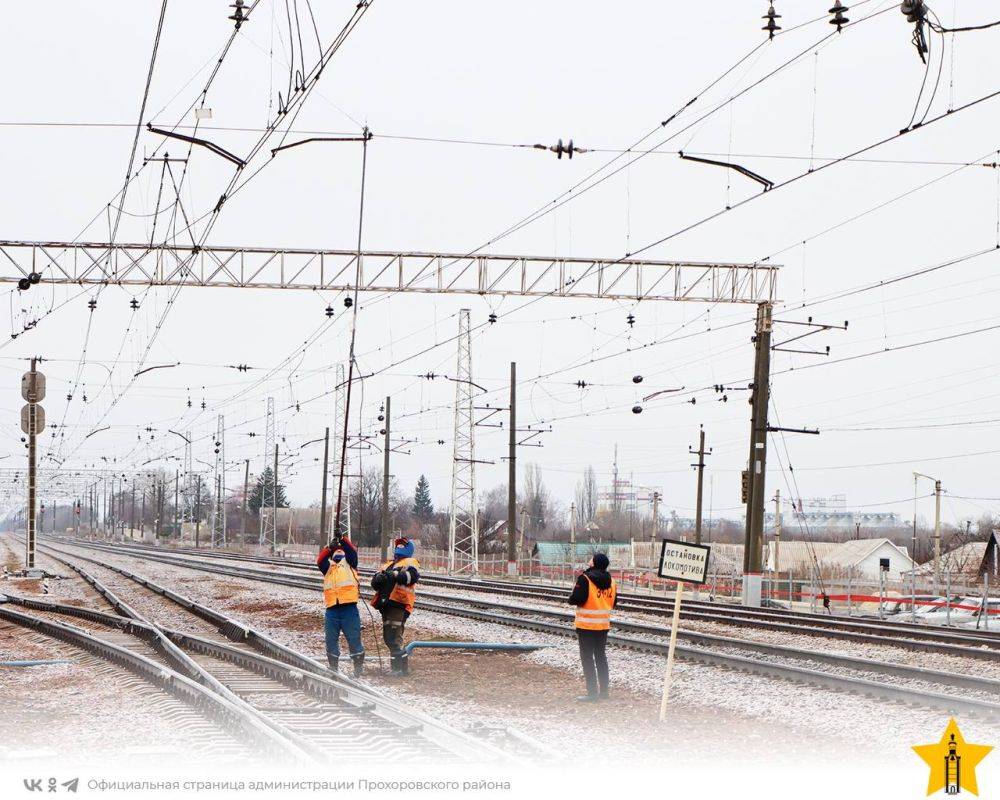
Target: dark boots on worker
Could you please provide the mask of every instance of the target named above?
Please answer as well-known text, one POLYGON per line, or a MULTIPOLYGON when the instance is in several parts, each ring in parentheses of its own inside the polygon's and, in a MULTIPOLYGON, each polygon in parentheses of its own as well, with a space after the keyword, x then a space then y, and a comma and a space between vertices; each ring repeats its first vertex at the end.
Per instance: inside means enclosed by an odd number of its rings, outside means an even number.
POLYGON ((390 660, 391 674, 398 677, 406 676, 409 674, 408 661, 408 654, 404 652, 399 654, 391 656, 390 660))
POLYGON ((358 678, 362 677, 364 670, 364 663, 365 657, 364 653, 359 653, 361 654, 352 655, 352 659, 354 671, 354 677, 358 678))
POLYGON ((331 671, 335 673, 339 673, 339 657, 328 653, 327 656, 328 662, 328 666, 331 671))

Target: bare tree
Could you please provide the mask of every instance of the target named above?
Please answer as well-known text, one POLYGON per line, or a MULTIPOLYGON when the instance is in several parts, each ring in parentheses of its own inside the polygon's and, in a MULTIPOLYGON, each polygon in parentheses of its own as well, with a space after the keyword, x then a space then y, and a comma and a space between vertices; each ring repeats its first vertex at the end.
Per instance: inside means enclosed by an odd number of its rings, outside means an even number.
POLYGON ((523 497, 523 504, 526 520, 526 532, 537 538, 539 532, 547 527, 550 508, 550 496, 543 483, 541 470, 537 464, 530 463, 525 466, 523 497))
POLYGON ((576 489, 576 504, 580 522, 584 524, 592 521, 596 517, 598 501, 598 489, 596 477, 593 467, 589 465, 584 472, 582 479, 578 483, 576 489))

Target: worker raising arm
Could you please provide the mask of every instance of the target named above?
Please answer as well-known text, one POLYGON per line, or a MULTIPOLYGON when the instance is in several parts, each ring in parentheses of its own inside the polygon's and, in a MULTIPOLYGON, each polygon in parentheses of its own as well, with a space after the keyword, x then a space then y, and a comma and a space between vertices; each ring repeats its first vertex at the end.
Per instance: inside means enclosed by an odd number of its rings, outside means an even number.
POLYGON ((360 617, 357 605, 360 597, 357 571, 358 553, 353 543, 347 538, 338 537, 320 552, 317 558, 317 566, 324 575, 323 592, 325 607, 325 638, 328 663, 333 672, 339 671, 340 646, 339 640, 341 631, 347 640, 356 678, 362 675, 365 655, 361 635, 360 617))

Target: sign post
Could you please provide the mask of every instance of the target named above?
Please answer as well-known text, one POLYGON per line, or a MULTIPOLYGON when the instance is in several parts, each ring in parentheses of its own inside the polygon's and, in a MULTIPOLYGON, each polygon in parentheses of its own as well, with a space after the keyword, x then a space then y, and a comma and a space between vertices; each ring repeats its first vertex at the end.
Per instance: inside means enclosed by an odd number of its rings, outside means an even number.
POLYGON ((25 561, 25 569, 29 574, 35 570, 36 510, 36 435, 45 428, 44 409, 38 404, 45 396, 46 383, 45 376, 36 370, 36 364, 39 359, 32 357, 30 371, 22 376, 21 386, 22 398, 28 402, 21 410, 20 420, 22 431, 28 436, 28 506, 25 561))
POLYGON ((669 645, 659 716, 661 722, 665 720, 671 680, 684 583, 691 583, 700 586, 706 582, 710 550, 709 546, 666 539, 662 543, 658 572, 659 577, 676 581, 676 587, 669 645))

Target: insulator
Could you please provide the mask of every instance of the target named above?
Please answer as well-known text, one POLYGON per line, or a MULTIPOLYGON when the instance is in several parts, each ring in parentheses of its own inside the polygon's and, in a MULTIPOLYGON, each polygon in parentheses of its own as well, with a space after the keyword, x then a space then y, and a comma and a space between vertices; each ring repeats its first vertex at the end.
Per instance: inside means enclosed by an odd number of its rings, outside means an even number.
POLYGON ((579 380, 576 382, 576 386, 580 388, 586 388, 587 384, 584 380, 579 380))
POLYGON ((494 313, 490 313, 488 318, 489 324, 493 324, 497 322, 497 315, 494 313))
POLYGON ((379 434, 384 436, 386 432, 386 429, 382 428, 381 430, 380 428, 379 434))
POLYGON ((633 313, 629 313, 626 318, 627 324, 631 327, 633 327, 635 323, 635 317, 633 313))
POLYGON ((643 408, 639 405, 636 405, 632 407, 632 413, 634 414, 638 414, 642 413, 643 408))
POLYGON ((21 277, 18 281, 17 285, 19 290, 24 291, 30 289, 31 285, 29 279, 25 277, 21 277))
POLYGON ((841 31, 842 27, 850 21, 844 14, 848 9, 849 7, 843 6, 840 0, 835 0, 834 6, 829 9, 829 13, 834 16, 829 20, 829 24, 836 26, 838 34, 841 31))
POLYGON ((28 280, 31 285, 37 285, 41 280, 41 276, 39 272, 32 271, 28 276, 28 280))
POLYGON ((767 13, 761 18, 767 20, 766 24, 761 29, 769 33, 769 39, 773 39, 776 32, 781 30, 781 26, 777 24, 777 19, 781 18, 780 14, 776 13, 773 3, 770 3, 767 13))
POLYGON ((343 301, 345 308, 350 308, 353 304, 353 299, 350 297, 345 297, 343 301))
POLYGON ((138 310, 140 306, 139 307, 139 303, 136 298, 132 298, 129 305, 132 310, 138 310))
POLYGON ((377 421, 381 422, 384 421, 384 415, 380 414, 379 414, 377 418, 377 421))
POLYGON ((91 311, 95 310, 97 306, 97 302, 95 298, 91 298, 88 302, 88 307, 91 311))
POLYGON ((334 315, 334 311, 332 307, 333 306, 328 305, 325 309, 325 313, 326 317, 330 318, 334 315))
POLYGON ((638 384, 642 382, 643 380, 643 376, 641 375, 635 375, 632 379, 632 383, 638 384))

